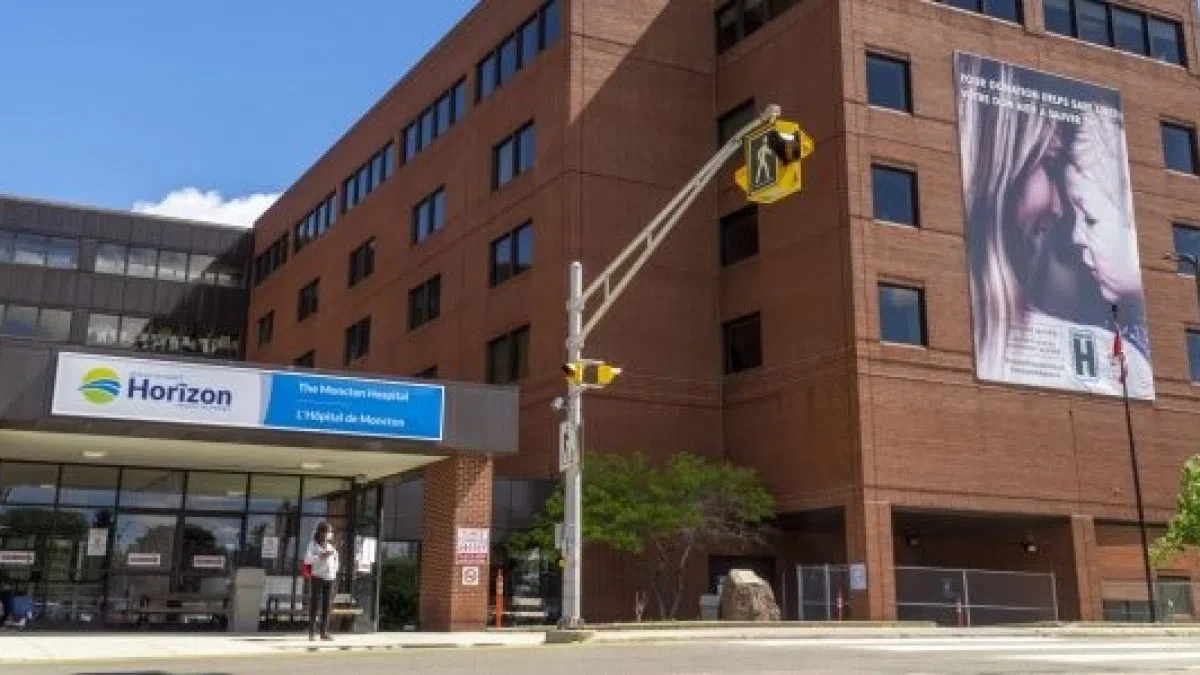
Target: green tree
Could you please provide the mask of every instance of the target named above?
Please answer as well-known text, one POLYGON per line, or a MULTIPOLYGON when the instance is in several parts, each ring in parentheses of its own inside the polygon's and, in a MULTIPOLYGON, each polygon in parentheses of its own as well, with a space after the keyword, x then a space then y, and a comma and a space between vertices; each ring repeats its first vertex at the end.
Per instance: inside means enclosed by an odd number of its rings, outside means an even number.
MULTIPOLYGON (((615 551, 637 556, 650 583, 660 618, 675 618, 682 599, 685 572, 691 555, 716 545, 727 546, 745 545, 759 538, 762 522, 774 515, 772 499, 753 470, 684 453, 672 456, 662 467, 655 466, 641 453, 627 456, 598 454, 588 456, 583 489, 584 540, 599 543, 615 551)), ((507 545, 513 553, 537 548, 546 551, 555 550, 554 528, 563 518, 563 496, 561 490, 555 491, 529 528, 510 537, 507 545)))
POLYGON ((1189 546, 1200 546, 1200 455, 1194 455, 1182 467, 1176 513, 1169 522, 1167 532, 1154 543, 1151 553, 1156 563, 1167 563, 1176 555, 1182 552, 1189 546))

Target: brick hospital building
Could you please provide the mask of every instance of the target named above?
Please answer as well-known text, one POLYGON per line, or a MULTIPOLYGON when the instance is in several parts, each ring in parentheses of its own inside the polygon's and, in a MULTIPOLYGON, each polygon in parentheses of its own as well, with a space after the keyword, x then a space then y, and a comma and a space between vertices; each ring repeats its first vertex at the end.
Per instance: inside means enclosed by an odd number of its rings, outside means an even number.
MULTIPOLYGON (((554 614, 559 584, 550 556, 509 561, 501 542, 526 522, 558 480, 554 399, 563 393, 566 264, 581 259, 588 281, 614 257, 728 136, 771 102, 816 139, 801 195, 770 206, 750 206, 732 182, 733 163, 698 200, 591 339, 584 352, 625 368, 616 385, 586 397, 587 452, 695 453, 757 468, 779 511, 771 546, 753 551, 714 551, 689 569, 685 614, 730 566, 751 567, 770 579, 788 618, 827 618, 842 600, 847 617, 955 619, 964 605, 973 623, 1051 618, 1126 619, 1146 616, 1127 429, 1110 351, 1119 324, 1130 363, 1131 421, 1152 537, 1172 513, 1179 469, 1200 435, 1200 320, 1191 268, 1163 255, 1200 252, 1200 183, 1196 143, 1200 90, 1196 5, 1190 0, 953 0, 483 0, 291 186, 255 226, 246 356, 250 361, 520 387, 519 450, 477 474, 472 508, 490 509, 493 570, 505 565, 517 606, 554 614), (1087 238, 1107 226, 1121 238, 1106 248, 1087 238), (1119 304, 1118 325, 1108 321, 1107 305, 1119 304)), ((643 582, 622 559, 590 547, 584 561, 586 620, 628 618, 643 582)), ((415 473, 391 480, 386 491, 382 538, 420 546, 422 510, 441 483, 415 473)), ((1185 556, 1159 569, 1159 604, 1178 615, 1193 614, 1196 563, 1185 556)), ((480 593, 463 612, 483 616, 480 593)))

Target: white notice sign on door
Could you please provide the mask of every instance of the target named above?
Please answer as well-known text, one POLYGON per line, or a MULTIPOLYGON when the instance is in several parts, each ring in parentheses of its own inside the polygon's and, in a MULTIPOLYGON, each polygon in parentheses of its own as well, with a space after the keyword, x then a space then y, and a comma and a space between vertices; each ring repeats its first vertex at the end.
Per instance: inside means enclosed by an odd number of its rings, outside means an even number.
POLYGON ((279 538, 274 536, 264 536, 262 543, 262 559, 267 560, 273 560, 278 557, 279 543, 279 538))
POLYGON ((92 557, 102 557, 107 554, 108 528, 90 528, 89 531, 87 549, 87 556, 92 557))

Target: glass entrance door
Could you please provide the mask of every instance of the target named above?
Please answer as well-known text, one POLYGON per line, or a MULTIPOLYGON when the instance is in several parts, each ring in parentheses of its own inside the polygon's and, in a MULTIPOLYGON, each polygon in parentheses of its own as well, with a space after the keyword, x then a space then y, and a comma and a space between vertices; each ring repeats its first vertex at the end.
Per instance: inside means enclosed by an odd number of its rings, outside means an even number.
POLYGON ((181 540, 181 555, 177 569, 175 597, 183 613, 178 617, 181 624, 222 629, 227 625, 232 583, 231 577, 239 558, 242 538, 242 516, 186 515, 182 517, 181 540))
POLYGON ((132 625, 147 627, 168 623, 171 618, 167 599, 171 589, 171 572, 174 563, 178 516, 174 514, 155 514, 122 512, 117 515, 115 539, 110 560, 111 575, 109 581, 107 595, 107 622, 112 625, 132 625))

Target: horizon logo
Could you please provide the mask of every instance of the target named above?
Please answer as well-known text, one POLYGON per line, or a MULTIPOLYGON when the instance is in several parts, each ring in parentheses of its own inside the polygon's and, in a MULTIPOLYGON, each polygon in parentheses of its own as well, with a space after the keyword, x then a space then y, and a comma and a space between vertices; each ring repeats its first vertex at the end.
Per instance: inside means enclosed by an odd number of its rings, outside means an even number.
POLYGON ((120 376, 115 370, 105 367, 99 367, 88 370, 81 379, 79 390, 84 399, 90 403, 100 405, 110 403, 120 394, 121 388, 120 376))
POLYGON ((1071 349, 1073 369, 1077 377, 1085 381, 1095 381, 1099 379, 1099 370, 1095 339, 1091 331, 1075 329, 1071 331, 1071 349))

